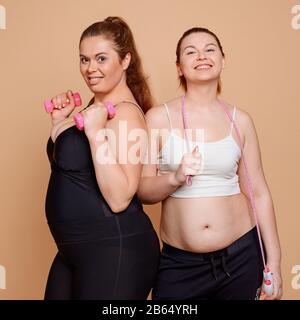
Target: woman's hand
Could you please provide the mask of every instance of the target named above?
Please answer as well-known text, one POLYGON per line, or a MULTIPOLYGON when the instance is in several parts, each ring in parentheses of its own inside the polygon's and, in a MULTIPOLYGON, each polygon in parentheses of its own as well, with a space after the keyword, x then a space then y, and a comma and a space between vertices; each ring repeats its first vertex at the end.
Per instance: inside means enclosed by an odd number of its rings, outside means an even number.
POLYGON ((271 296, 266 296, 262 291, 263 300, 280 300, 282 296, 283 292, 282 287, 282 280, 280 267, 273 265, 270 263, 268 263, 268 266, 270 270, 273 274, 273 295, 271 296))
POLYGON ((52 120, 53 125, 54 125, 66 119, 73 111, 75 107, 75 102, 73 96, 73 94, 71 90, 68 91, 57 95, 52 98, 51 100, 52 104, 53 102, 54 108, 51 114, 52 120))
POLYGON ((199 172, 201 168, 201 157, 198 146, 197 145, 191 153, 186 153, 183 157, 181 163, 179 167, 175 173, 175 178, 176 182, 180 185, 183 185, 186 181, 187 176, 193 176, 199 173, 199 172))
POLYGON ((90 106, 85 110, 81 112, 84 119, 84 130, 86 135, 89 139, 92 138, 96 137, 97 133, 102 129, 105 128, 106 122, 107 122, 108 114, 107 110, 104 104, 97 103, 90 106))

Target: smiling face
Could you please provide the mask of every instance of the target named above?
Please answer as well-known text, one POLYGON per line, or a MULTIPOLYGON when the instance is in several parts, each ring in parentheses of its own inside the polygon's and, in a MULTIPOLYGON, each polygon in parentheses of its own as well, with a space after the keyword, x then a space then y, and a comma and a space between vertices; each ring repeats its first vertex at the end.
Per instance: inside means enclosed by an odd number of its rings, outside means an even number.
POLYGON ((122 82, 126 83, 126 69, 128 68, 130 61, 130 54, 128 53, 123 60, 120 57, 114 46, 114 42, 102 36, 91 36, 83 39, 80 44, 80 71, 85 81, 92 92, 95 93, 107 94, 122 82))
POLYGON ((179 59, 177 66, 179 76, 184 77, 188 86, 191 83, 197 84, 212 82, 218 82, 223 68, 224 68, 224 58, 221 49, 213 36, 204 32, 193 32, 184 38, 181 43, 179 54, 179 59))

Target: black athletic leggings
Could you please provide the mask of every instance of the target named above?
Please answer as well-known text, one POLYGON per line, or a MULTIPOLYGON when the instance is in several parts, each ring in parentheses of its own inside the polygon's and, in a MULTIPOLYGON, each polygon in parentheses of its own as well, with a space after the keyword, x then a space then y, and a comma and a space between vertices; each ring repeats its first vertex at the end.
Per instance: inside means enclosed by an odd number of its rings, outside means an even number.
POLYGON ((146 299, 153 285, 158 265, 159 255, 159 243, 155 232, 151 230, 147 231, 149 232, 121 238, 110 239, 84 243, 70 244, 63 246, 59 246, 59 251, 56 256, 51 267, 46 288, 45 299, 97 299, 101 300, 108 299, 146 299))
POLYGON ((164 244, 162 251, 160 265, 156 284, 153 290, 153 300, 178 300, 187 299, 206 300, 210 299, 215 300, 253 300, 258 298, 260 293, 260 289, 263 279, 263 266, 256 227, 242 236, 229 246, 221 250, 207 253, 196 253, 183 250, 164 244))

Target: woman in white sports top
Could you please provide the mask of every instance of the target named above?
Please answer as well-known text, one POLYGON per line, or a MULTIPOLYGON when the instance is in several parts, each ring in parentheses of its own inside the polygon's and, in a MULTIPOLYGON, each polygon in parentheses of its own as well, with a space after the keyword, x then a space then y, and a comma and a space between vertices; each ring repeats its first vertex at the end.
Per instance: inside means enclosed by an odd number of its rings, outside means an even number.
POLYGON ((257 136, 251 117, 244 111, 224 103, 218 98, 220 91, 220 77, 224 64, 224 53, 218 37, 206 28, 192 28, 184 33, 177 45, 177 68, 181 84, 185 90, 184 96, 170 101, 163 105, 150 109, 146 115, 149 130, 154 129, 149 136, 155 136, 150 145, 152 162, 145 164, 138 194, 144 203, 153 204, 162 201, 161 228, 161 237, 163 244, 159 271, 152 299, 256 299, 260 297, 263 277, 264 260, 273 274, 273 294, 265 299, 280 299, 282 295, 282 285, 280 264, 281 254, 272 199, 264 175, 257 136), (252 213, 247 185, 247 176, 243 164, 241 146, 248 166, 248 171, 252 181, 253 192, 265 255, 263 261, 259 243, 259 236, 252 213), (239 142, 237 130, 242 134, 239 142), (156 157, 159 163, 153 163, 156 157), (233 119, 238 129, 233 124, 233 119))

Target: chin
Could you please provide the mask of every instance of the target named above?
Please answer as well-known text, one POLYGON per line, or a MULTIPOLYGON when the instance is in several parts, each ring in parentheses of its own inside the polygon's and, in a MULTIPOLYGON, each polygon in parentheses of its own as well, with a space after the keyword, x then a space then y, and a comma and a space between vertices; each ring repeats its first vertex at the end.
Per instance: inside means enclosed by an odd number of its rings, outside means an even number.
POLYGON ((92 91, 94 93, 98 93, 103 91, 103 89, 98 86, 100 85, 94 85, 94 86, 89 84, 88 82, 87 85, 91 92, 92 91))
POLYGON ((103 94, 101 95, 106 94, 108 94, 111 90, 112 89, 108 90, 104 89, 105 88, 90 87, 89 87, 91 91, 95 94, 103 94))
POLYGON ((211 82, 218 81, 220 79, 220 75, 203 75, 198 77, 194 80, 196 81, 205 82, 211 82))
POLYGON ((196 80, 193 82, 201 84, 207 83, 211 83, 215 81, 215 79, 208 78, 203 77, 201 78, 194 79, 196 80))

